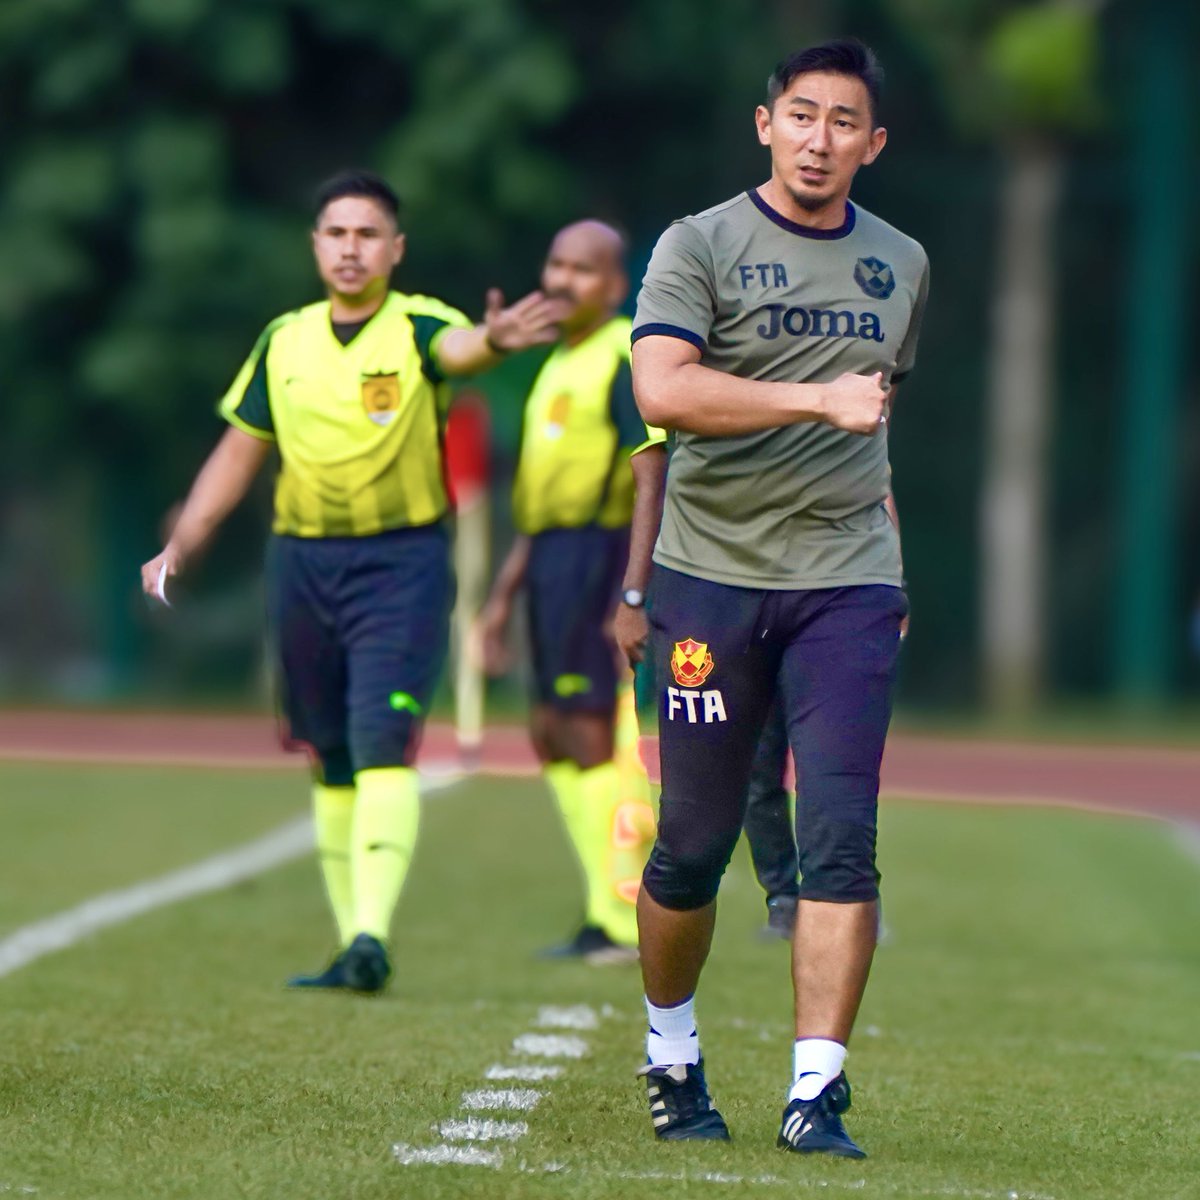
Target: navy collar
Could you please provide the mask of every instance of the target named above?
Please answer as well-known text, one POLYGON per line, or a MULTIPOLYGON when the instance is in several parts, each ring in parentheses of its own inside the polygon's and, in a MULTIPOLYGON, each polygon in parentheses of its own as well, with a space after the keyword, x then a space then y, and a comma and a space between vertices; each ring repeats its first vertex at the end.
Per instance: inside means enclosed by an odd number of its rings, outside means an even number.
POLYGON ((746 195, 760 212, 779 227, 792 234, 816 240, 835 240, 846 237, 854 230, 856 219, 856 210, 850 201, 846 200, 846 213, 844 222, 839 227, 828 229, 815 228, 792 221, 778 212, 765 201, 755 188, 747 191, 746 195))

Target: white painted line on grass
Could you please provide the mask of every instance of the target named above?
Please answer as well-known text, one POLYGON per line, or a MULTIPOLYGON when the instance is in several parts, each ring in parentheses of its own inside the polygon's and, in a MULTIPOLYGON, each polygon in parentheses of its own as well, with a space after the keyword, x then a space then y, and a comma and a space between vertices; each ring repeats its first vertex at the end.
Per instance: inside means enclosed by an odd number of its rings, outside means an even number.
MULTIPOLYGON (((311 818, 306 816, 292 821, 255 840, 154 879, 96 896, 70 909, 21 927, 0 942, 0 978, 41 958, 74 945, 90 935, 174 903, 227 888, 313 852, 314 838, 311 818)), ((456 782, 456 778, 422 780, 422 793, 442 790, 456 782)))
POLYGON ((439 1135, 448 1141, 478 1141, 515 1140, 528 1132, 528 1125, 524 1122, 518 1122, 471 1118, 446 1121, 435 1127, 439 1135))
POLYGON ((536 1024, 542 1028, 559 1028, 579 1030, 595 1030, 598 1026, 599 1020, 595 1011, 587 1005, 577 1005, 570 1007, 561 1007, 545 1006, 540 1008, 536 1024))
MULTIPOLYGON (((651 1171, 605 1172, 605 1177, 634 1181, 699 1182, 721 1184, 744 1184, 788 1187, 793 1190, 849 1191, 862 1192, 867 1188, 867 1180, 862 1177, 854 1179, 816 1179, 772 1174, 744 1175, 722 1172, 651 1171)), ((889 1194, 898 1196, 945 1197, 951 1200, 1056 1200, 1053 1196, 1033 1191, 1009 1189, 989 1189, 910 1186, 903 1184, 889 1184, 877 1179, 871 1182, 872 1193, 889 1194)), ((528 1174, 523 1163, 518 1169, 528 1174)))
POLYGON ((90 935, 156 909, 203 894, 220 890, 293 860, 313 849, 312 821, 307 817, 291 822, 254 841, 163 876, 121 890, 104 893, 60 913, 22 927, 0 942, 0 978, 42 957, 70 947, 90 935))
POLYGON ((499 1151, 472 1146, 456 1146, 440 1145, 432 1147, 420 1148, 397 1142, 392 1148, 393 1155, 401 1166, 420 1165, 463 1165, 496 1168, 501 1166, 503 1159, 499 1151))
POLYGON ((1200 864, 1200 823, 1194 822, 1179 822, 1174 824, 1175 840, 1186 856, 1192 859, 1195 863, 1200 864))
POLYGON ((588 1048, 587 1042, 580 1038, 567 1035, 552 1035, 524 1034, 515 1039, 513 1045, 514 1052, 537 1057, 578 1059, 583 1057, 588 1048))
POLYGON ((494 1081, 541 1082, 558 1078, 563 1074, 562 1066, 551 1065, 507 1066, 496 1064, 489 1067, 485 1073, 485 1078, 494 1081))
POLYGON ((515 1111, 531 1111, 541 1099, 544 1094, 534 1089, 508 1088, 510 1089, 483 1089, 465 1092, 462 1098, 463 1107, 469 1110, 484 1111, 504 1110, 515 1111))

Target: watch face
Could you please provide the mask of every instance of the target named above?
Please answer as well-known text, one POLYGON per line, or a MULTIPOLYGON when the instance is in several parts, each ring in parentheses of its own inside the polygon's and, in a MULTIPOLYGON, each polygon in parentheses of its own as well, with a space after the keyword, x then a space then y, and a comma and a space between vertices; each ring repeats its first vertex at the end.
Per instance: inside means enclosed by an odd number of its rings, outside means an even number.
POLYGON ((631 607, 640 607, 644 602, 644 593, 637 589, 626 589, 623 594, 623 600, 625 604, 631 607))

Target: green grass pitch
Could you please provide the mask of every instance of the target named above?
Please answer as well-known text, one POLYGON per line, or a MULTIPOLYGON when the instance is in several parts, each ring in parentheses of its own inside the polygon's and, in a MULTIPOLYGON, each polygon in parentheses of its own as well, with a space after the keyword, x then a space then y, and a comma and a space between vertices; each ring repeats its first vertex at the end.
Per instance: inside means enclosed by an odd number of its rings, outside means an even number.
MULTIPOLYGON (((398 977, 383 998, 285 994, 281 980, 324 961, 331 932, 313 861, 299 861, 227 890, 151 912, 0 978, 0 1193, 54 1200, 231 1200, 235 1198, 616 1200, 635 1195, 724 1198, 830 1196, 1164 1200, 1200 1196, 1195 1150, 1200 1089, 1200 870, 1164 825, 1061 811, 886 802, 880 831, 889 942, 880 950, 847 1068, 856 1090, 849 1128, 872 1156, 862 1163, 794 1158, 772 1148, 791 1059, 786 948, 755 938, 764 910, 742 849, 723 888, 718 938, 697 1006, 711 1083, 736 1139, 729 1145, 656 1145, 635 1074, 644 1026, 637 971, 534 962, 533 951, 567 932, 577 915, 577 882, 548 800, 534 779, 465 782, 431 796, 394 940, 398 977), (463 1093, 488 1087, 529 1086, 543 1095, 531 1112, 477 1114, 527 1123, 526 1135, 498 1149, 500 1166, 398 1164, 391 1147, 435 1148, 441 1123, 465 1119, 463 1093), (582 1059, 561 1059, 562 1077, 541 1084, 488 1084, 488 1067, 525 1061, 512 1042, 538 1029, 539 1009, 580 1005, 600 1014, 582 1059)), ((0 843, 0 940, 33 920, 245 842, 304 811, 304 779, 292 774, 0 765, 5 831, 0 843)))

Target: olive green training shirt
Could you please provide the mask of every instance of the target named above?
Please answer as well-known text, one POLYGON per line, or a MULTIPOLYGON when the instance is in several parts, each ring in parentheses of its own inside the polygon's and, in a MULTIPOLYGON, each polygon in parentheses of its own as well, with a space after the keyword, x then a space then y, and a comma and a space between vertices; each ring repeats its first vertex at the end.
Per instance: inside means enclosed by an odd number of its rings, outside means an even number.
MULTIPOLYGON (((674 222, 659 239, 642 285, 631 339, 661 334, 683 339, 699 348, 703 366, 751 380, 827 383, 848 372, 867 375, 882 370, 885 385, 898 382, 912 369, 928 285, 928 260, 922 246, 865 210, 847 202, 845 222, 837 229, 815 230, 786 219, 752 190, 704 212, 674 222)), ((674 433, 663 519, 653 560, 676 571, 730 585, 777 589, 809 589, 902 582, 899 538, 883 506, 890 487, 886 425, 871 437, 845 432, 823 423, 801 423, 734 437, 706 437, 684 432, 674 433)))

